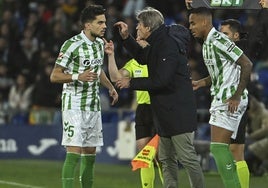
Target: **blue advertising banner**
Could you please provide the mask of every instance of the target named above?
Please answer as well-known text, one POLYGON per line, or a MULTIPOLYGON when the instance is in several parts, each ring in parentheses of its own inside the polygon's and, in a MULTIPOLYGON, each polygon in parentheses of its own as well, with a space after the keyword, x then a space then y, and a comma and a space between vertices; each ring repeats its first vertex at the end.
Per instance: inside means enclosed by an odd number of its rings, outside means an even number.
MULTIPOLYGON (((0 126, 0 159, 38 159, 61 160, 65 159, 65 150, 63 146, 61 146, 61 141, 62 129, 61 125, 40 125, 36 126, 20 125, 15 126, 9 125, 0 126)), ((104 146, 97 149, 97 162, 110 163, 128 163, 134 157, 136 152, 135 147, 135 138, 134 123, 130 123, 125 121, 119 121, 121 122, 107 123, 103 123, 104 142, 104 146)))

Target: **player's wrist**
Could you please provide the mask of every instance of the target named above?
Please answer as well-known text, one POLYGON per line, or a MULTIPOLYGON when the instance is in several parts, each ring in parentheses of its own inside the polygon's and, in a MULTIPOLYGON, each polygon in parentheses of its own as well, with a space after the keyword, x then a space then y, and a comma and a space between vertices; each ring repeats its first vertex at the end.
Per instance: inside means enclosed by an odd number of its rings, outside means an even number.
POLYGON ((76 73, 71 75, 73 76, 71 77, 73 81, 78 81, 79 79, 79 74, 76 73))

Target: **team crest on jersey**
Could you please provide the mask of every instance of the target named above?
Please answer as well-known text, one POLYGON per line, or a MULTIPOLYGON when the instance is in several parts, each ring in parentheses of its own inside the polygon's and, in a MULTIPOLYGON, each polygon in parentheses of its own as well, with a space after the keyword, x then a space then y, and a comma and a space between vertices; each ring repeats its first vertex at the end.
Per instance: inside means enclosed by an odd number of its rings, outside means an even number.
POLYGON ((87 59, 83 61, 83 65, 87 67, 87 66, 91 66, 91 67, 99 65, 102 65, 103 63, 103 59, 93 59, 91 60, 87 59))

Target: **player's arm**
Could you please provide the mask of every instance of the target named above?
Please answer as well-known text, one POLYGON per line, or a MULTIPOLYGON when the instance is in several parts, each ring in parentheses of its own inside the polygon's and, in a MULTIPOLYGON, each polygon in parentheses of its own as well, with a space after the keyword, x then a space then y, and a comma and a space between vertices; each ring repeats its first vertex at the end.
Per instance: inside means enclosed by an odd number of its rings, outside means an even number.
POLYGON ((240 58, 238 59, 236 63, 239 65, 240 65, 241 69, 240 76, 240 80, 236 91, 234 95, 235 98, 240 99, 240 98, 248 84, 250 79, 250 76, 252 68, 252 63, 249 59, 245 54, 242 54, 240 58))
POLYGON ((130 73, 126 70, 127 69, 121 68, 119 71, 114 57, 114 55, 108 55, 108 69, 111 81, 114 82, 115 82, 120 79, 124 77, 130 77, 130 73))
POLYGON ((53 83, 68 83, 73 81, 72 78, 72 74, 67 74, 63 72, 67 69, 66 68, 61 66, 57 64, 55 64, 55 65, 50 76, 50 81, 53 83))
POLYGON ((113 99, 112 103, 110 104, 114 105, 118 100, 118 94, 113 85, 108 78, 102 68, 100 75, 100 83, 109 90, 109 94, 113 99))
POLYGON ((210 86, 212 84, 211 79, 211 78, 212 77, 208 76, 204 78, 196 81, 192 81, 192 85, 194 90, 196 90, 202 87, 210 86))
POLYGON ((126 70, 123 68, 119 70, 118 71, 118 67, 117 67, 114 55, 114 45, 112 41, 107 42, 104 38, 103 40, 105 41, 105 51, 108 57, 108 69, 111 81, 114 82, 115 82, 123 77, 129 77, 130 75, 130 73, 126 70))
POLYGON ((95 81, 98 77, 97 73, 93 72, 92 73, 92 69, 89 69, 80 74, 71 74, 65 73, 66 68, 61 66, 57 64, 55 64, 55 65, 50 76, 50 81, 53 83, 67 83, 75 81, 79 81, 77 80, 84 82, 91 82, 95 81))

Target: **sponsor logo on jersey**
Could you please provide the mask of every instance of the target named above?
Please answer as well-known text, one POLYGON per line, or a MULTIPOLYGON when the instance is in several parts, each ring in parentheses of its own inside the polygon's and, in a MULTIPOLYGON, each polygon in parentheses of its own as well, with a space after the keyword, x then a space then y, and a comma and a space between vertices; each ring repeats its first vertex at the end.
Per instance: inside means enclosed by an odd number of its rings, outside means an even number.
POLYGON ((95 66, 102 65, 103 63, 103 59, 95 59, 89 60, 87 59, 83 61, 83 65, 86 66, 92 66, 90 67, 95 66))

